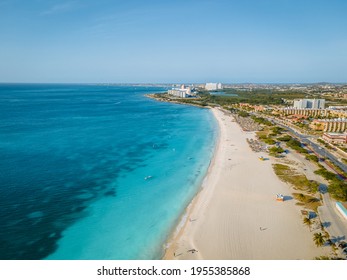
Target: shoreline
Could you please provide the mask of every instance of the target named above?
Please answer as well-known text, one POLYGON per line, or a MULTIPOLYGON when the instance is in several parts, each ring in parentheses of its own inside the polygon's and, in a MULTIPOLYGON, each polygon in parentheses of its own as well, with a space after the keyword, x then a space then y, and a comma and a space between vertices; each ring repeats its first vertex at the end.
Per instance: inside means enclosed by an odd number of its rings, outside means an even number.
MULTIPOLYGON (((221 128, 215 115, 215 108, 210 108, 216 120, 218 127, 218 134, 212 158, 206 173, 200 187, 198 191, 186 208, 181 216, 180 216, 178 224, 174 228, 169 237, 169 238, 165 244, 165 249, 164 254, 162 258, 164 260, 168 260, 173 259, 169 256, 174 256, 176 251, 177 247, 175 243, 183 234, 186 227, 189 222, 195 220, 191 218, 192 212, 198 201, 202 192, 206 186, 206 182, 209 175, 212 171, 215 163, 218 149, 221 144, 221 128)), ((163 101, 166 102, 168 101, 163 101)), ((191 105, 194 106, 196 105, 191 105)), ((211 187, 210 190, 211 192, 211 187)))
POLYGON ((255 153, 249 148, 246 139, 255 137, 254 132, 244 132, 230 114, 226 114, 219 109, 211 108, 219 127, 219 133, 214 153, 209 167, 200 189, 181 216, 178 224, 172 232, 165 245, 165 251, 162 259, 257 259, 310 259, 325 254, 324 249, 314 246, 311 233, 303 226, 299 208, 292 199, 282 203, 275 201, 276 193, 290 194, 290 187, 284 183, 275 175, 271 164, 272 160, 265 162, 259 160, 258 156, 266 156, 266 153, 255 153))

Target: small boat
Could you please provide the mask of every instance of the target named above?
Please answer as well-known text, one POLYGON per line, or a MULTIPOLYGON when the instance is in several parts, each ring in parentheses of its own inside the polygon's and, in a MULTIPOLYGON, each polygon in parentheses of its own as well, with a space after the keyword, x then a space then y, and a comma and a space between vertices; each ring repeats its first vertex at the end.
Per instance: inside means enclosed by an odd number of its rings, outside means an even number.
POLYGON ((152 178, 152 176, 147 176, 143 179, 147 180, 152 178))

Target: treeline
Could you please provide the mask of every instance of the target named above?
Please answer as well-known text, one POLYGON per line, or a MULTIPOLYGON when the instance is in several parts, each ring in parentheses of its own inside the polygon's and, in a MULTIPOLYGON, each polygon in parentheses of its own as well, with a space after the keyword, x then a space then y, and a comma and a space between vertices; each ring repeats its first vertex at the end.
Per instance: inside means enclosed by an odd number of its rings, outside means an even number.
POLYGON ((339 179, 337 175, 327 170, 323 167, 321 167, 321 168, 315 171, 316 174, 320 175, 324 178, 329 181, 328 191, 332 196, 334 199, 343 201, 347 201, 347 184, 346 182, 339 179))
POLYGON ((214 103, 223 106, 231 105, 241 103, 248 103, 254 105, 260 105, 258 104, 267 105, 273 105, 284 104, 284 100, 287 99, 303 98, 307 95, 305 93, 292 91, 279 91, 267 89, 259 89, 245 90, 229 89, 227 88, 222 90, 226 95, 213 95, 208 92, 204 90, 200 90, 198 94, 207 103, 214 103))

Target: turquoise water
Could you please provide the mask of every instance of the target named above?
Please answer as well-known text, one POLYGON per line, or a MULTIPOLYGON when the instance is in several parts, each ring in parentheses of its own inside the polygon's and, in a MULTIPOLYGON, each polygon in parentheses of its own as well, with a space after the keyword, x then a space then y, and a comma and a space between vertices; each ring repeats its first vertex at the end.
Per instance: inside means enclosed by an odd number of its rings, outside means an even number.
POLYGON ((165 90, 156 87, 79 85, 1 85, 0 86, 0 156, 0 222, 2 226, 0 233, 0 259, 157 259, 162 256, 164 244, 185 208, 197 191, 211 159, 217 132, 217 125, 211 112, 206 109, 160 102, 147 98, 143 94, 165 90))

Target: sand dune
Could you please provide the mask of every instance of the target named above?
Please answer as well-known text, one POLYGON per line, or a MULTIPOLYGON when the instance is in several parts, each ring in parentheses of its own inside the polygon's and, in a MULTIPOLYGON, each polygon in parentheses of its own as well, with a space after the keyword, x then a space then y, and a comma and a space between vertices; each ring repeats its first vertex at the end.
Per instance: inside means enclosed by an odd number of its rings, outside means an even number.
POLYGON ((261 161, 257 158, 262 155, 266 157, 266 153, 255 153, 249 147, 246 139, 255 137, 255 133, 242 131, 238 124, 234 122, 231 116, 225 115, 220 109, 212 109, 220 127, 220 135, 215 155, 203 184, 202 189, 189 206, 182 227, 171 237, 164 259, 306 259, 312 259, 325 253, 323 248, 317 248, 312 240, 312 235, 302 221, 300 210, 291 197, 290 187, 278 179, 271 166, 273 160, 261 161), (276 193, 281 193, 289 198, 286 202, 276 202, 275 197, 276 193))

